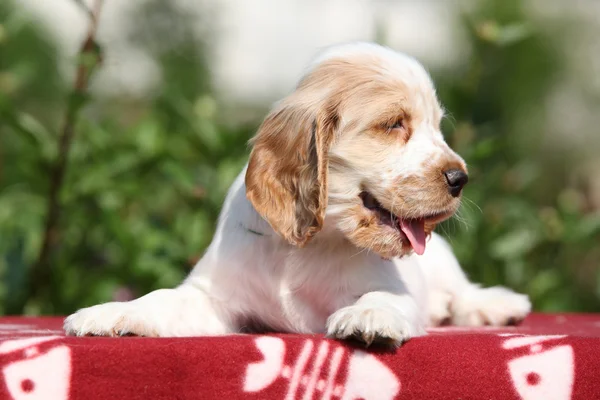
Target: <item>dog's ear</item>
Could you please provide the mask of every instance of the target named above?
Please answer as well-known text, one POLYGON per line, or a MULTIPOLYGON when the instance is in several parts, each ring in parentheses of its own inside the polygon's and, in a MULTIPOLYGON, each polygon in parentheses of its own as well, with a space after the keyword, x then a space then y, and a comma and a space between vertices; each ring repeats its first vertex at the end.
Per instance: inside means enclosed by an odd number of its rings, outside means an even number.
POLYGON ((251 142, 253 146, 245 179, 247 197, 261 216, 266 219, 273 229, 293 245, 302 247, 322 228, 327 202, 328 153, 338 124, 338 118, 335 105, 324 106, 308 101, 301 93, 295 92, 274 108, 266 118, 251 142))

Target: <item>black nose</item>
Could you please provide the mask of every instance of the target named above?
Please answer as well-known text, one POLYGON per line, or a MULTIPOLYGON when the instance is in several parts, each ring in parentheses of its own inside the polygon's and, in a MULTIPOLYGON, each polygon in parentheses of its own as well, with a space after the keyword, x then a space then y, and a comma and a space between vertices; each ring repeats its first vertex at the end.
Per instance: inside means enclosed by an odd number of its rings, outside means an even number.
POLYGON ((448 189, 450 194, 454 197, 458 197, 463 187, 467 184, 468 180, 468 175, 461 170, 457 169, 452 169, 444 172, 448 185, 448 189))

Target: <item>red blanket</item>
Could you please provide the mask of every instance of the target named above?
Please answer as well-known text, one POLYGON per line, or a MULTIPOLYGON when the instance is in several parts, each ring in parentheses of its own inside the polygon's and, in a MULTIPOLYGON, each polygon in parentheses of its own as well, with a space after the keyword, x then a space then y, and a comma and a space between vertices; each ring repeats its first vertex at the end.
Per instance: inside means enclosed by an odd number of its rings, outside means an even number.
POLYGON ((205 338, 75 338, 63 336, 61 318, 0 318, 0 367, 2 371, 0 399, 84 399, 301 399, 305 400, 342 399, 386 400, 391 399, 514 399, 535 400, 600 399, 600 315, 531 315, 520 327, 469 329, 451 327, 432 329, 428 336, 411 340, 395 352, 368 351, 316 335, 245 335, 205 338))

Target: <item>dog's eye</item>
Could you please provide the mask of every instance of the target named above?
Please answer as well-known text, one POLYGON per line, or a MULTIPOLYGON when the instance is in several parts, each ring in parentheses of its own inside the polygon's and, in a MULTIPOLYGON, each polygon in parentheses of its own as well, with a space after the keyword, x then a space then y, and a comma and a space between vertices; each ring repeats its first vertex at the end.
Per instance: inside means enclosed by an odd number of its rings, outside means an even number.
POLYGON ((392 134, 396 136, 406 142, 410 139, 410 135, 411 135, 404 118, 399 118, 397 121, 389 124, 387 130, 388 134, 392 134))
POLYGON ((395 124, 391 126, 391 129, 403 129, 404 127, 404 125, 403 120, 400 120, 395 123, 395 124))

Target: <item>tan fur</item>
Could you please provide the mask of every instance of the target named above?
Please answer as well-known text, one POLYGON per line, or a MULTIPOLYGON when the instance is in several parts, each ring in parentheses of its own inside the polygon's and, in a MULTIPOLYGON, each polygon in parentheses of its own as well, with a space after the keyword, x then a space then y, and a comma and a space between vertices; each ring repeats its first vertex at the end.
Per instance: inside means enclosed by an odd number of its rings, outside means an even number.
POLYGON ((300 103, 298 99, 303 91, 299 90, 270 113, 263 123, 252 142, 254 146, 250 156, 249 164, 246 176, 247 196, 257 211, 268 221, 272 228, 292 244, 302 247, 317 232, 321 229, 327 204, 327 172, 328 168, 327 153, 338 121, 333 105, 300 103))
POLYGON ((371 211, 364 208, 358 195, 363 188, 373 194, 384 207, 405 218, 433 217, 426 224, 427 233, 431 232, 436 223, 451 216, 460 202, 449 195, 443 171, 453 168, 465 169, 464 162, 442 141, 438 144, 440 157, 425 164, 419 174, 397 176, 387 185, 382 185, 377 174, 386 169, 392 175, 390 155, 407 145, 418 127, 429 126, 432 132, 438 130, 442 113, 432 85, 428 87, 413 87, 413 82, 400 79, 382 68, 382 64, 362 54, 351 57, 329 59, 319 64, 303 78, 296 90, 272 110, 265 120, 254 139, 246 178, 247 196, 255 208, 277 232, 292 244, 302 247, 323 227, 325 212, 328 202, 328 173, 335 173, 339 183, 349 171, 374 171, 373 176, 361 183, 365 187, 357 189, 355 198, 341 202, 333 198, 333 205, 344 205, 345 211, 337 217, 342 221, 338 226, 350 241, 359 247, 370 249, 387 258, 405 254, 412 249, 395 229, 380 224, 371 211), (400 121, 401 127, 393 127, 400 121))
POLYGON ((484 289, 467 281, 448 244, 435 232, 424 246, 420 224, 425 221, 425 234, 456 210, 461 200, 451 195, 443 171, 465 166, 461 159, 447 146, 438 127, 442 113, 428 74, 415 59, 371 43, 355 43, 329 48, 314 61, 297 89, 268 115, 256 137, 250 161, 231 186, 221 212, 214 239, 187 279, 174 289, 161 289, 129 302, 112 302, 82 309, 65 319, 64 328, 68 335, 96 335, 193 336, 234 334, 247 331, 247 326, 275 332, 325 333, 332 338, 362 340, 367 346, 374 342, 398 346, 411 338, 425 334, 425 326, 447 320, 464 325, 500 325, 523 318, 531 308, 527 298, 500 287, 484 289), (384 212, 388 211, 400 218, 401 231, 384 212), (320 230, 307 247, 294 249, 289 242, 301 247, 320 230), (418 217, 419 221, 407 221, 406 215, 418 217), (423 255, 409 255, 412 250, 423 255))

